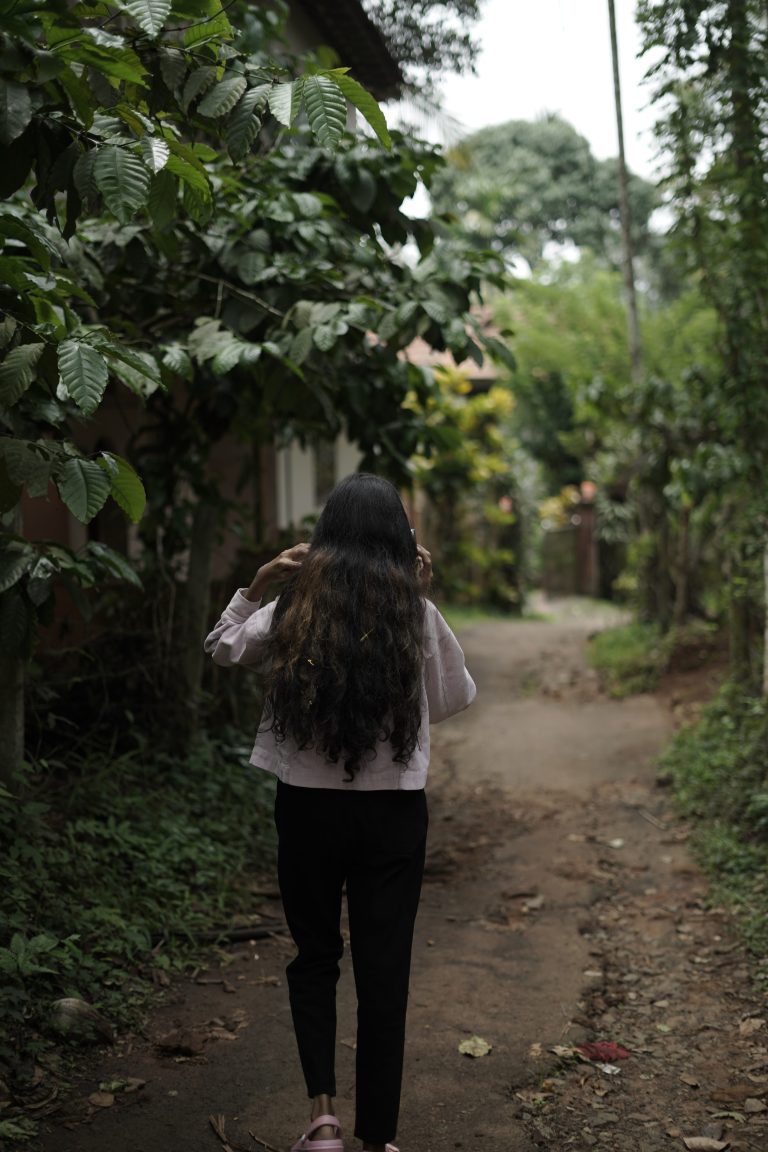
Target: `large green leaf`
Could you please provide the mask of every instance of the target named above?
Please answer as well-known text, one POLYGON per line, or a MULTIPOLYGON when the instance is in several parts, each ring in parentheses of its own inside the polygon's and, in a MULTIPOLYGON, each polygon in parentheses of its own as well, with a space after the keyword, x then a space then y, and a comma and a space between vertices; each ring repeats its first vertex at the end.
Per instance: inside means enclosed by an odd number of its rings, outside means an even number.
POLYGON ((152 136, 144 136, 139 143, 146 166, 155 174, 159 173, 166 165, 171 151, 166 141, 160 138, 152 136))
POLYGON ((175 374, 180 376, 184 379, 188 380, 192 380, 193 370, 191 360, 185 348, 178 343, 174 342, 166 347, 163 352, 162 362, 164 367, 175 374))
POLYGON ((191 219, 200 227, 204 226, 209 220, 212 214, 213 206, 211 197, 202 193, 188 184, 182 188, 182 199, 185 210, 191 219))
POLYGON ((0 144, 9 145, 23 133, 32 118, 32 107, 29 89, 24 85, 0 79, 0 144))
POLYGON ((18 582, 34 561, 36 557, 36 553, 30 545, 13 540, 0 549, 0 593, 4 592, 18 582))
POLYGON ((169 172, 180 178, 184 184, 191 186, 205 197, 210 198, 211 193, 209 183, 206 174, 178 155, 171 154, 166 165, 165 171, 169 172))
POLYGON ((118 345, 113 345, 111 351, 106 351, 112 373, 137 395, 146 398, 153 394, 162 384, 159 366, 151 354, 144 352, 132 352, 118 345))
POLYGON ((337 85, 347 100, 357 108, 368 122, 380 141, 387 149, 391 149, 392 143, 384 115, 375 99, 371 95, 362 85, 347 75, 345 70, 339 69, 328 71, 327 75, 337 85))
MULTIPOLYGON (((194 47, 209 40, 224 40, 233 38, 233 29, 220 3, 216 11, 206 20, 197 20, 184 31, 184 43, 186 47, 194 47)), ((231 6, 228 1, 227 7, 231 6)))
POLYGON ((271 84, 262 84, 247 90, 242 96, 229 119, 226 132, 226 142, 229 153, 233 160, 238 161, 247 155, 258 133, 261 124, 260 115, 266 106, 271 84))
POLYGON ((86 553, 95 558, 98 562, 109 574, 138 588, 142 588, 142 581, 125 556, 103 544, 92 540, 87 546, 86 553))
POLYGON ((149 190, 150 174, 147 168, 137 156, 124 148, 114 145, 107 145, 99 149, 94 165, 94 178, 108 208, 118 219, 121 223, 127 223, 140 207, 146 204, 149 190))
POLYGON ((85 415, 91 415, 99 405, 108 382, 108 368, 104 357, 95 349, 86 344, 73 340, 67 340, 60 345, 58 351, 58 365, 61 380, 68 393, 85 415))
POLYGON ((0 650, 4 655, 13 657, 29 653, 32 646, 33 627, 35 618, 34 608, 18 589, 13 588, 0 596, 0 650))
POLYGON ((76 37, 72 37, 70 41, 63 41, 56 46, 57 54, 77 67, 87 65, 111 80, 124 81, 144 86, 147 71, 141 59, 133 49, 126 47, 121 49, 101 47, 95 44, 85 43, 76 37))
POLYGON ((22 489, 20 485, 15 484, 9 477, 4 459, 0 458, 0 513, 5 513, 16 507, 20 500, 22 489))
POLYGON ((185 112, 189 111, 190 105, 200 96, 207 91, 216 80, 217 70, 213 65, 203 65, 191 71, 185 83, 181 100, 182 106, 185 112))
POLYGON ((46 346, 42 343, 18 345, 6 356, 0 367, 0 408, 8 408, 15 404, 28 388, 35 377, 35 367, 46 346))
POLYGON ((178 186, 176 177, 170 172, 163 170, 155 175, 152 181, 148 201, 148 208, 154 226, 159 229, 163 229, 175 219, 177 214, 178 186))
POLYGON ((100 510, 110 494, 111 481, 97 462, 77 457, 67 462, 56 477, 56 483, 60 497, 75 517, 83 523, 88 523, 100 510))
POLYGON ((112 453, 102 452, 98 464, 109 478, 111 496, 119 506, 134 523, 138 522, 143 514, 146 503, 146 494, 141 480, 130 464, 122 458, 112 453))
POLYGON ((94 173, 95 162, 98 154, 97 150, 91 149, 79 157, 74 166, 72 175, 74 183, 81 200, 87 203, 92 203, 98 197, 98 187, 95 180, 94 173))
POLYGON ((321 146, 332 148, 337 145, 346 127, 347 113, 347 103, 337 84, 324 75, 309 76, 304 83, 304 100, 308 121, 313 132, 321 146))
POLYGON ((158 55, 161 74, 166 85, 172 93, 177 93, 186 77, 187 71, 187 62, 183 53, 177 49, 165 47, 159 50, 158 55))
POLYGON ((128 13, 138 26, 152 38, 156 38, 162 29, 167 19, 171 9, 171 0, 123 0, 121 7, 128 13))
POLYGON ((0 455, 3 459, 8 476, 14 485, 25 485, 30 496, 34 497, 46 495, 51 472, 51 461, 37 449, 33 443, 4 436, 0 441, 0 455))
POLYGON ((0 237, 17 239, 25 245, 46 272, 50 266, 50 257, 59 255, 58 249, 39 222, 31 213, 24 221, 9 214, 0 214, 0 237))
POLYGON ((207 93, 198 106, 198 111, 200 115, 211 118, 218 118, 230 112, 236 105, 247 88, 247 80, 243 74, 228 74, 221 80, 207 93))
MULTIPOLYGON (((90 129, 93 119, 94 112, 92 92, 84 76, 78 75, 71 65, 63 68, 57 79, 59 84, 65 91, 71 106, 76 115, 86 129, 90 129)), ((63 61, 58 62, 63 65, 63 61)))
POLYGON ((268 97, 269 108, 275 118, 280 122, 287 126, 291 125, 297 114, 300 106, 302 90, 302 81, 298 79, 292 82, 278 84, 272 87, 268 97))

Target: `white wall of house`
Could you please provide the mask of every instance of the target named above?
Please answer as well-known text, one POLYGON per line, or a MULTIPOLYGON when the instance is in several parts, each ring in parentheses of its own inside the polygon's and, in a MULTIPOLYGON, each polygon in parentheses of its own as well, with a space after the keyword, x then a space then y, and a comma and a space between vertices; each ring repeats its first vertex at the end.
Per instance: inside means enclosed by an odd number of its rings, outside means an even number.
POLYGON ((345 476, 357 470, 362 457, 359 449, 341 434, 329 448, 332 452, 332 462, 326 455, 323 461, 314 447, 303 448, 297 442, 276 450, 276 482, 277 525, 280 530, 299 526, 305 518, 315 516, 320 512, 328 487, 345 476))

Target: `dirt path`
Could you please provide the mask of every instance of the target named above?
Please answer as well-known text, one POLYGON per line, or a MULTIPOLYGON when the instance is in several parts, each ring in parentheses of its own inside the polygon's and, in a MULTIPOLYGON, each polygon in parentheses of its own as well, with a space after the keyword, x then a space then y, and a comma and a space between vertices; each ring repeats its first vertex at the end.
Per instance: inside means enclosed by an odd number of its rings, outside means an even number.
MULTIPOLYGON (((415 945, 405 1089, 399 1143, 404 1152, 482 1149, 493 1152, 598 1148, 616 1152, 647 1152, 684 1146, 683 1137, 709 1137, 700 1148, 768 1149, 768 1031, 750 986, 748 965, 721 911, 707 906, 705 886, 686 849, 687 831, 671 818, 663 792, 654 787, 652 760, 671 732, 670 708, 651 696, 616 703, 601 697, 584 661, 585 637, 596 621, 588 615, 551 623, 481 623, 461 635, 480 693, 472 710, 434 731, 436 750, 430 786, 432 820, 427 879, 415 945), (632 1053, 611 1072, 576 1057, 570 1049, 586 1040, 618 1041, 632 1053), (458 1053, 458 1044, 473 1034, 493 1045, 491 1053, 476 1060, 458 1053)), ((303 1122, 305 1106, 281 972, 291 947, 284 939, 230 948, 221 967, 200 978, 224 983, 182 983, 140 1036, 108 1056, 43 1142, 44 1152, 211 1152, 222 1145, 208 1125, 209 1114, 222 1114, 233 1149, 262 1147, 249 1133, 281 1150, 290 1146, 303 1122), (160 1054, 153 1041, 178 1027, 190 1030, 203 1052, 186 1057, 160 1054), (129 1077, 147 1082, 139 1090, 87 1104, 100 1082, 129 1077)), ((338 1112, 351 1130, 354 1015, 349 969, 340 985, 338 1112)))

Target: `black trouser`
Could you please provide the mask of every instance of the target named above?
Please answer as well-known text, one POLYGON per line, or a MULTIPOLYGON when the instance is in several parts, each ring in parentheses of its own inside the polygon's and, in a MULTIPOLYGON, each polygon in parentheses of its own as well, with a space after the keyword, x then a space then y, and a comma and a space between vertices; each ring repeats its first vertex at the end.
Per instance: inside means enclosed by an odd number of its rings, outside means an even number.
POLYGON ((366 1142, 383 1144, 395 1138, 399 1109, 412 938, 423 873, 427 826, 427 806, 424 791, 348 791, 299 787, 278 783, 275 817, 279 840, 278 875, 287 922, 299 954, 287 967, 291 1009, 308 1096, 335 1095, 336 987, 343 944, 340 932, 342 889, 346 882, 351 949, 358 1004, 356 1067, 356 1136, 366 1142))

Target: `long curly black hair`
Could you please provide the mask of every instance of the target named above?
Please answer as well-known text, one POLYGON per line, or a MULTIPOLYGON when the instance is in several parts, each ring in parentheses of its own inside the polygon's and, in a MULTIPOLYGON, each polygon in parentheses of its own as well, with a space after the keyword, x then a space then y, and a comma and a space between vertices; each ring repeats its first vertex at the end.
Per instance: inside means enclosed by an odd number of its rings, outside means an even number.
POLYGON ((419 735, 425 601, 417 574, 417 549, 398 490, 387 480, 359 472, 342 480, 332 491, 315 529, 305 561, 277 601, 268 641, 268 684, 267 713, 277 740, 290 736, 300 749, 314 749, 334 765, 342 761, 350 780, 382 741, 390 743, 394 760, 406 766, 417 745, 419 735))

